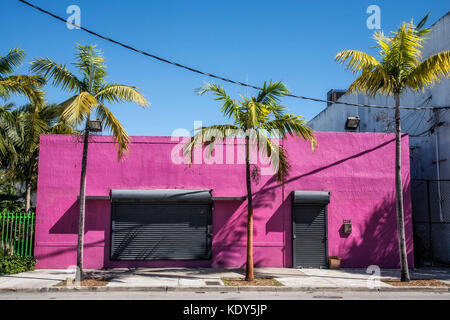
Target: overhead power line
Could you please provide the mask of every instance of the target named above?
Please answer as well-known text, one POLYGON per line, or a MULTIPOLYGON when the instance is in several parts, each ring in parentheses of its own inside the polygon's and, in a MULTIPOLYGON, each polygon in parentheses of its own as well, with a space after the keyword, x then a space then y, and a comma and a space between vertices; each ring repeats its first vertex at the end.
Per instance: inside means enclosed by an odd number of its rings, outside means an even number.
MULTIPOLYGON (((27 1, 23 0, 17 0, 20 2, 35 9, 60 21, 69 24, 90 34, 102 39, 138 53, 183 69, 213 78, 245 87, 261 90, 263 88, 220 76, 210 73, 204 72, 194 68, 160 57, 142 50, 138 49, 119 41, 110 38, 76 24, 72 23, 61 17, 27 1)), ((287 94, 286 96, 299 99, 325 103, 340 104, 349 106, 366 107, 374 108, 395 109, 395 106, 387 106, 364 104, 354 103, 339 101, 332 101, 292 94, 287 94)), ((450 106, 440 107, 406 107, 400 106, 401 109, 419 110, 422 109, 450 109, 450 106)))

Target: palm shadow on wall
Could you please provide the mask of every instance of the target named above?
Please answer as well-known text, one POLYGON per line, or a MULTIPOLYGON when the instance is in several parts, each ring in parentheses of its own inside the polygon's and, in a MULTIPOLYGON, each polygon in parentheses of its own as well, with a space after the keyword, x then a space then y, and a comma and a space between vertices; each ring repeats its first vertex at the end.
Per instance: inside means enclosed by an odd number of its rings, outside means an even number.
MULTIPOLYGON (((216 219, 213 224, 218 227, 214 232, 213 252, 214 262, 214 267, 223 267, 229 265, 230 261, 242 261, 238 267, 242 268, 245 267, 247 230, 247 202, 237 201, 227 201, 229 208, 225 211, 221 212, 221 216, 217 215, 212 219, 216 219)), ((264 186, 273 183, 276 177, 271 177, 263 187, 253 194, 254 222, 254 240, 256 240, 261 233, 268 233, 261 227, 266 225, 261 223, 265 218, 258 214, 258 210, 267 208, 271 209, 275 206, 276 189, 272 188, 267 190, 264 186)), ((258 249, 254 247, 254 262, 255 266, 264 265, 265 259, 259 254, 258 249)))
MULTIPOLYGON (((339 165, 347 161, 358 158, 365 155, 382 148, 392 144, 392 149, 395 141, 395 138, 383 142, 373 147, 351 155, 341 159, 333 162, 326 165, 323 165, 307 172, 305 172, 295 176, 290 176, 283 182, 287 185, 292 182, 297 181, 303 178, 314 175, 318 173, 328 169, 339 165)), ((266 192, 271 189, 275 189, 281 187, 278 185, 271 182, 271 185, 267 184, 267 187, 265 187, 266 192)), ((402 139, 408 135, 406 134, 402 134, 402 139)), ((270 180, 275 181, 275 176, 270 180)))
MULTIPOLYGON (((86 211, 85 234, 91 231, 106 231, 108 221, 106 221, 99 212, 103 213, 105 210, 105 200, 87 200, 86 205, 86 211)), ((63 235, 76 234, 78 233, 78 226, 79 204, 78 199, 66 210, 62 216, 49 230, 49 234, 59 234, 63 235)), ((57 250, 52 251, 51 253, 41 254, 39 255, 39 259, 41 259, 63 255, 70 252, 76 252, 76 242, 69 246, 64 246, 57 250)), ((85 249, 104 245, 104 239, 98 239, 96 240, 85 243, 85 249)))
MULTIPOLYGON (((367 261, 367 255, 370 255, 370 260, 374 261, 378 261, 380 267, 391 268, 396 268, 399 264, 399 257, 395 198, 395 194, 388 194, 379 205, 374 208, 372 212, 366 214, 371 217, 361 225, 355 227, 364 230, 360 236, 361 241, 357 241, 350 235, 344 234, 343 225, 340 225, 338 230, 328 230, 328 233, 336 231, 339 235, 339 239, 342 239, 338 254, 346 258, 341 262, 343 267, 349 266, 356 267, 368 267, 363 261, 367 261)), ((287 211, 291 210, 289 206, 290 199, 289 194, 267 222, 266 227, 267 232, 284 232, 284 256, 286 256, 286 251, 291 249, 292 236, 291 229, 287 226, 283 226, 283 215, 287 211)), ((339 165, 345 162, 365 155, 394 143, 396 139, 390 139, 373 147, 354 154, 304 173, 288 178, 285 183, 293 182, 339 165)), ((412 263, 413 242, 412 235, 407 240, 408 262, 412 263)), ((406 232, 412 232, 412 218, 405 221, 405 228, 406 232)), ((282 187, 273 184, 274 179, 263 188, 266 191, 273 189, 282 187)), ((403 188, 404 194, 410 195, 410 183, 404 183, 403 188)), ((410 205, 405 202, 405 212, 410 205)), ((401 136, 406 138, 406 133, 401 136)), ((286 260, 285 264, 290 263, 286 260)), ((394 187, 394 181, 391 186, 394 187)))
MULTIPOLYGON (((368 213, 369 218, 358 225, 353 225, 352 235, 341 234, 342 225, 338 231, 340 235, 341 243, 338 249, 339 252, 333 254, 342 258, 341 267, 365 268, 371 265, 377 265, 381 268, 398 268, 400 264, 398 241, 395 193, 392 193, 387 196, 376 206, 372 212, 368 213), (360 232, 357 241, 353 235, 356 231, 360 232), (372 262, 367 263, 368 260, 372 262)), ((406 244, 408 256, 408 262, 412 267, 413 257, 413 247, 412 226, 412 218, 405 219, 406 244)), ((403 187, 405 193, 409 193, 409 184, 403 187)), ((329 230, 329 232, 336 232, 336 230, 329 230)), ((405 209, 409 206, 405 205, 405 209)))
MULTIPOLYGON (((103 214, 105 211, 105 200, 86 200, 85 230, 85 234, 89 231, 105 231, 106 226, 107 222, 103 214)), ((59 220, 50 228, 49 233, 52 234, 78 234, 79 201, 78 201, 73 202, 69 209, 67 209, 59 220)))

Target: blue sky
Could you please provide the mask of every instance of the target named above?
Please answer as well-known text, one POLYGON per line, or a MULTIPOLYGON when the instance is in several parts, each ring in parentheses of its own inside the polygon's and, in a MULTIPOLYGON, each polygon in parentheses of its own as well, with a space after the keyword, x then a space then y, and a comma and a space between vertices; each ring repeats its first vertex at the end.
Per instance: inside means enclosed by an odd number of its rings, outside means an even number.
MULTIPOLYGON (((366 21, 369 16, 366 12, 368 5, 378 5, 381 10, 381 29, 386 32, 396 29, 402 21, 419 20, 431 9, 430 25, 450 10, 449 0, 415 1, 346 0, 342 1, 236 1, 207 1, 81 0, 27 0, 63 17, 68 17, 66 10, 69 5, 78 5, 81 10, 81 24, 85 27, 159 56, 208 72, 260 86, 265 80, 283 80, 294 94, 325 99, 327 91, 333 88, 346 88, 354 77, 334 61, 334 54, 345 49, 358 49, 373 53, 371 36, 374 30, 367 29, 366 21)), ((27 73, 28 63, 34 58, 47 56, 60 63, 69 64, 73 61, 75 42, 83 44, 97 44, 107 58, 109 82, 138 85, 151 103, 151 107, 144 110, 132 104, 115 105, 110 107, 124 124, 130 135, 170 135, 175 128, 193 129, 193 120, 202 121, 205 125, 229 122, 220 114, 219 105, 209 96, 197 96, 194 90, 212 79, 148 58, 94 37, 80 30, 70 30, 62 23, 15 0, 1 0, 2 18, 0 23, 3 32, 0 56, 6 54, 10 48, 18 47, 27 51, 26 63, 18 71, 27 73)), ((288 98, 282 100, 291 113, 303 115, 307 121, 324 108, 326 104, 288 98)), ((69 98, 69 93, 47 86, 47 101, 57 103, 69 98)), ((231 95, 246 94, 246 89, 235 85, 219 82, 231 95)), ((18 104, 24 101, 20 98, 13 98, 18 104)))

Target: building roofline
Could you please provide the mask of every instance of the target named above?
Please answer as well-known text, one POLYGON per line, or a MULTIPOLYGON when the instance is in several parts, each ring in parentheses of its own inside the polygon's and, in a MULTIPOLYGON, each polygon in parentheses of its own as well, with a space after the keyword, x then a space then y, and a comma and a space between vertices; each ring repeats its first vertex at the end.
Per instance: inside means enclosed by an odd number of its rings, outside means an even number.
POLYGON ((449 16, 450 16, 450 12, 449 10, 446 14, 441 17, 430 26, 431 27, 435 26, 437 23, 449 16))

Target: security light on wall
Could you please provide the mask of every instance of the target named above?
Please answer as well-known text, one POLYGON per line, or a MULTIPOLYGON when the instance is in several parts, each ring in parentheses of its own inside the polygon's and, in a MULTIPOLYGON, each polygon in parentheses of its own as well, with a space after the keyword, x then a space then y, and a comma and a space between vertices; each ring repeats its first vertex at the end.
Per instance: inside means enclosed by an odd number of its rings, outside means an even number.
POLYGON ((101 132, 102 130, 102 124, 100 120, 89 120, 88 127, 90 132, 101 132))
POLYGON ((356 116, 357 117, 347 117, 346 123, 345 125, 345 129, 350 130, 356 130, 358 127, 360 122, 360 118, 356 116))

